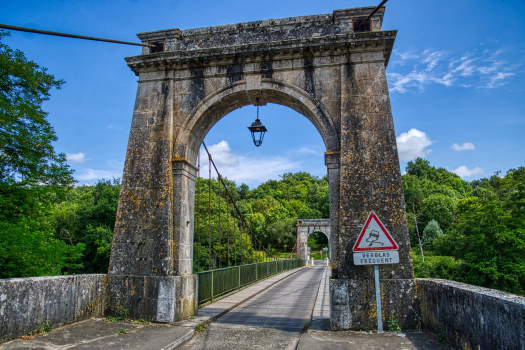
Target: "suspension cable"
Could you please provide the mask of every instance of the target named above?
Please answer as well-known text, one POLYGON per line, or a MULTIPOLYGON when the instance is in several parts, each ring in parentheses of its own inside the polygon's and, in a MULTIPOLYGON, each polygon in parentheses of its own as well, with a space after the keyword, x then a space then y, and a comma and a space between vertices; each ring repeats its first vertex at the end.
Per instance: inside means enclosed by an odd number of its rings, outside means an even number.
POLYGON ((155 48, 155 45, 139 43, 108 39, 87 36, 72 34, 63 33, 43 30, 15 26, 4 24, 0 24, 0 28, 12 30, 42 34, 56 36, 67 37, 71 38, 98 41, 130 45, 149 47, 155 48))
MULTIPOLYGON (((254 249, 253 244, 259 243, 259 245, 268 256, 274 259, 275 258, 258 239, 237 206, 215 164, 204 142, 202 143, 208 155, 209 161, 209 228, 209 255, 211 260, 211 166, 212 164, 218 174, 219 192, 219 209, 221 200, 220 191, 221 183, 224 187, 226 192, 227 207, 228 205, 228 197, 234 206, 234 214, 236 211, 239 215, 239 219, 241 240, 241 265, 244 264, 243 229, 242 231, 243 222, 246 230, 246 240, 245 245, 247 256, 249 258, 248 239, 251 238, 252 244, 252 254, 251 261, 253 264, 254 258, 254 249), (252 237, 249 237, 250 233, 252 237)), ((222 226, 219 224, 219 253, 221 252, 221 230, 222 226)), ((221 253, 219 255, 219 266, 222 266, 222 258, 221 253)), ((236 243, 235 241, 235 260, 237 260, 236 243)), ((219 213, 219 223, 220 223, 221 217, 221 213, 219 213)), ((235 223, 235 214, 234 217, 234 231, 236 226, 235 223)), ((229 244, 228 246, 228 260, 229 258, 229 244)), ((234 235, 235 239, 236 242, 236 235, 234 235)), ((229 234, 229 227, 228 229, 228 236, 229 234)))

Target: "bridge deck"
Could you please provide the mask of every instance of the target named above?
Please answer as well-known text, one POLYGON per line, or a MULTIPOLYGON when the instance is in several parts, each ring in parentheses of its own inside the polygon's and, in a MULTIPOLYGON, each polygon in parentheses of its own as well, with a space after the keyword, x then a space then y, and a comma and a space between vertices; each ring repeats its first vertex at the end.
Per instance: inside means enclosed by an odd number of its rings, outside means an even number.
POLYGON ((222 317, 216 322, 211 324, 205 332, 195 335, 193 339, 183 345, 180 349, 284 349, 295 348, 305 324, 309 323, 319 287, 319 283, 325 268, 306 268, 277 283, 241 306, 222 317))

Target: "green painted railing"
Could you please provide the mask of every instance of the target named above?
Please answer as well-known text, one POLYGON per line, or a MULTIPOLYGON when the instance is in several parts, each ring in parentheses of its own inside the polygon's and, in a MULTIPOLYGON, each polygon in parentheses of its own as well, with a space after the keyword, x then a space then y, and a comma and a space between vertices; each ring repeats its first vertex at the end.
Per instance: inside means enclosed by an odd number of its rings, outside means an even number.
POLYGON ((196 273, 199 277, 198 286, 198 303, 201 304, 213 301, 213 299, 243 287, 257 281, 282 272, 288 270, 299 267, 304 266, 304 260, 300 259, 292 259, 288 260, 279 260, 267 262, 263 262, 231 267, 196 273))

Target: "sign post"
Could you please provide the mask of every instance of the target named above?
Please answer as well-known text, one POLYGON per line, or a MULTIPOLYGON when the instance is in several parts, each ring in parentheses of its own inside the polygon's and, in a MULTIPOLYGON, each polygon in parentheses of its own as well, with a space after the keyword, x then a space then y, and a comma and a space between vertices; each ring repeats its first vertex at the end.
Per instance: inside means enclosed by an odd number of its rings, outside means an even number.
POLYGON ((377 320, 378 333, 383 333, 383 328, 379 271, 379 264, 394 264, 399 263, 398 245, 397 244, 381 222, 375 213, 371 212, 368 217, 364 226, 353 248, 355 265, 374 265, 375 292, 376 296, 377 320))

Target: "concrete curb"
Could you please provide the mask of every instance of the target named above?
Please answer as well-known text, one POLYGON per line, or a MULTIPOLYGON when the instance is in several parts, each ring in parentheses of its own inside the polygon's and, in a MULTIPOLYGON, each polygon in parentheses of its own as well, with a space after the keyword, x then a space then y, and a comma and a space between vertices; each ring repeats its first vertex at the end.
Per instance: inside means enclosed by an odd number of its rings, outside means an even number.
POLYGON ((192 329, 190 332, 181 338, 177 340, 171 344, 161 349, 162 350, 172 350, 177 348, 183 344, 188 341, 193 337, 196 332, 192 329))

